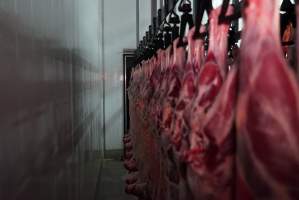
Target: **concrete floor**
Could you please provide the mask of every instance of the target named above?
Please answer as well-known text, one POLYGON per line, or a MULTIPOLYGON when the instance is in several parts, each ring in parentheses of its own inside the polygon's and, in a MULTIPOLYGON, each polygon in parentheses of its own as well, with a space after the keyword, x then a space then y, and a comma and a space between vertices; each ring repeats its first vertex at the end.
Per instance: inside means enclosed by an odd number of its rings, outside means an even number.
POLYGON ((134 200, 136 199, 132 196, 126 195, 124 191, 125 186, 124 179, 125 174, 126 176, 126 171, 123 166, 122 162, 117 159, 106 159, 103 164, 103 170, 102 168, 101 178, 100 189, 99 194, 97 200, 134 200))

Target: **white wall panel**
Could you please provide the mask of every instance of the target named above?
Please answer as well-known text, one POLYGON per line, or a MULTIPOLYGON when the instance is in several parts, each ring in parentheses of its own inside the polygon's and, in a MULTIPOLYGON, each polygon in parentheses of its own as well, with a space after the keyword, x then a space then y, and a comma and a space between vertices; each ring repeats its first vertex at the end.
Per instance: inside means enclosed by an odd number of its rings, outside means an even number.
POLYGON ((122 77, 123 73, 122 54, 122 50, 125 48, 136 48, 136 0, 105 0, 104 4, 104 45, 105 89, 105 138, 106 150, 117 149, 122 149, 123 122, 123 86, 122 77))
POLYGON ((0 114, 0 199, 7 200, 17 199, 22 200, 54 200, 88 200, 95 199, 96 186, 103 155, 103 127, 102 123, 103 99, 102 92, 103 86, 102 71, 101 40, 102 32, 100 0, 0 0, 0 64, 1 68, 0 79, 0 114))
POLYGON ((151 23, 151 0, 139 0, 139 38, 141 41, 144 35, 145 37, 145 32, 148 31, 148 27, 151 23))

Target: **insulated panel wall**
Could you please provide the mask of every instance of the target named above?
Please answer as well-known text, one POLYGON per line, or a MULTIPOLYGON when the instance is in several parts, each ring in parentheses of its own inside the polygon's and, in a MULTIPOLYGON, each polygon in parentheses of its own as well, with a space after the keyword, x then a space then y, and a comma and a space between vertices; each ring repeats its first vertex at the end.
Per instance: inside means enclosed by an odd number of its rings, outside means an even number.
POLYGON ((145 35, 146 31, 150 30, 149 29, 149 25, 153 24, 152 23, 151 14, 151 7, 152 1, 150 0, 139 0, 139 39, 142 40, 145 35))
POLYGON ((94 199, 96 192, 96 186, 103 153, 103 113, 103 86, 101 36, 101 1, 94 0, 0 0, 0 116, 0 199, 7 200, 15 199, 26 200, 85 200, 94 199))
POLYGON ((122 149, 122 138, 124 130, 124 121, 123 88, 124 84, 123 79, 123 49, 129 48, 133 49, 136 48, 136 0, 104 0, 104 55, 105 101, 105 144, 106 150, 117 150, 122 149))

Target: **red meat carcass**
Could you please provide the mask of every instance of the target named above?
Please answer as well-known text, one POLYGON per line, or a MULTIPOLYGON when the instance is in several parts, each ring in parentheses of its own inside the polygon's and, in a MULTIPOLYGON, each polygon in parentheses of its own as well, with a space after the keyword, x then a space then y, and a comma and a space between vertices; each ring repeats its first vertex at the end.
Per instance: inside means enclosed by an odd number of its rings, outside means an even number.
MULTIPOLYGON (((299 177, 296 173, 299 169, 299 90, 298 83, 293 72, 287 65, 282 53, 279 35, 279 9, 277 0, 247 0, 244 14, 245 26, 242 35, 240 70, 240 93, 238 101, 237 114, 237 134, 238 132, 237 164, 239 175, 239 179, 243 184, 242 192, 247 185, 247 190, 254 199, 299 199, 299 177)), ((242 198, 244 195, 237 186, 238 198, 242 198)))
MULTIPOLYGON (((226 61, 227 55, 228 34, 229 26, 228 24, 218 24, 218 18, 222 8, 218 8, 211 11, 209 18, 210 22, 209 31, 210 36, 209 39, 209 48, 206 60, 200 72, 197 82, 198 91, 192 105, 191 111, 186 120, 189 120, 190 130, 189 140, 190 144, 190 149, 188 153, 187 160, 189 163, 187 167, 187 177, 190 187, 195 199, 217 199, 206 189, 204 185, 207 180, 203 179, 210 175, 208 170, 207 172, 208 164, 206 158, 209 152, 209 147, 204 145, 213 143, 212 139, 208 137, 203 128, 207 125, 206 119, 208 111, 209 111, 220 91, 227 72, 227 65, 226 61)), ((233 81, 228 79, 225 83, 232 86, 227 86, 222 89, 233 87, 233 81)), ((231 103, 224 99, 215 105, 223 103, 226 106, 231 103)), ((233 9, 230 5, 226 14, 228 15, 232 13, 233 9)), ((229 123, 229 117, 225 122, 229 123)), ((229 133, 218 133, 224 135, 229 133)), ((206 187, 210 187, 212 185, 206 185, 206 187)), ((231 100, 233 97, 229 97, 231 100)), ((213 136, 215 137, 215 132, 213 136)), ((220 167, 220 165, 216 167, 220 167)))

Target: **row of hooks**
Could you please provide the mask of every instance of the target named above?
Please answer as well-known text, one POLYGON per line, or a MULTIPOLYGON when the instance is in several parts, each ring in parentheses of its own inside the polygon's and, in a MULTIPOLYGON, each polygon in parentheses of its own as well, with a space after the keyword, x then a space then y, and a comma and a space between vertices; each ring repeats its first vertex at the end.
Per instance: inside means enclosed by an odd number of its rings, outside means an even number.
MULTIPOLYGON (((153 25, 150 25, 148 30, 139 45, 136 52, 137 58, 137 63, 138 63, 151 57, 155 54, 158 49, 166 49, 176 38, 180 38, 178 45, 183 46, 185 45, 182 39, 184 37, 187 24, 189 28, 195 27, 195 32, 194 37, 199 38, 208 39, 208 32, 200 33, 200 29, 205 11, 208 15, 213 8, 212 0, 194 0, 194 17, 191 13, 193 8, 190 0, 182 0, 180 1, 176 0, 172 9, 168 13, 162 21, 162 9, 158 9, 158 17, 153 19, 153 25), (181 11, 181 17, 175 12, 177 6, 180 13, 181 11)), ((226 15, 230 0, 223 0, 222 4, 221 13, 219 17, 219 23, 227 23, 231 24, 229 35, 229 41, 230 47, 234 47, 241 37, 241 33, 239 30, 239 20, 242 16, 242 11, 246 4, 246 0, 237 0, 233 1, 234 13, 228 16, 226 15)), ((296 20, 295 5, 288 0, 284 0, 281 6, 281 11, 284 11, 287 15, 283 15, 282 26, 282 31, 289 20, 296 20)), ((290 45, 294 42, 281 42, 285 45, 290 45)), ((296 4, 298 4, 299 0, 296 0, 296 4)), ((297 24, 294 21, 293 24, 297 24)), ((208 24, 206 24, 207 28, 208 24)))

